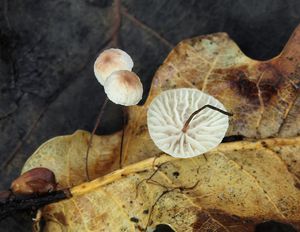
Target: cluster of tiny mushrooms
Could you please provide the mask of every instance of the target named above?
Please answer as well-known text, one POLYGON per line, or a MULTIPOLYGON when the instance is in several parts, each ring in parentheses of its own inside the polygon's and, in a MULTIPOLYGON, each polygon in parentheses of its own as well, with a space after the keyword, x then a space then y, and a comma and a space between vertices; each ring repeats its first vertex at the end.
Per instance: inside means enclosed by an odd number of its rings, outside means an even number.
MULTIPOLYGON (((227 112, 223 104, 213 97, 197 89, 189 88, 179 88, 165 91, 164 91, 153 99, 148 108, 147 115, 147 125, 150 136, 157 147, 165 153, 177 158, 188 158, 197 156, 203 154, 217 146, 221 142, 224 137, 228 127, 228 116, 233 115, 227 112)), ((133 60, 127 53, 119 49, 110 48, 104 51, 99 55, 94 64, 94 72, 97 79, 104 88, 107 97, 100 112, 103 112, 106 103, 109 99, 113 102, 120 105, 129 106, 138 104, 142 98, 143 92, 143 86, 138 76, 132 71, 133 65, 133 60)), ((46 168, 35 168, 25 173, 12 182, 10 190, 15 194, 28 194, 37 193, 39 194, 53 191, 57 188, 54 173, 46 168)), ((89 181, 88 166, 89 145, 86 157, 86 173, 89 181)), ((89 144, 91 146, 93 135, 98 125, 97 122, 90 139, 89 144)), ((101 119, 101 113, 97 118, 101 119)))
MULTIPOLYGON (((149 107, 147 113, 147 125, 150 136, 157 147, 165 153, 178 158, 187 158, 200 155, 215 147, 221 142, 225 135, 228 127, 228 116, 233 115, 227 112, 223 104, 213 97, 197 89, 191 88, 179 88, 165 91, 154 98, 149 107)), ((133 66, 133 62, 130 56, 125 52, 119 49, 110 48, 104 51, 97 58, 94 65, 94 72, 97 79, 103 86, 108 98, 114 103, 127 106, 136 105, 142 99, 143 87, 138 76, 132 71, 133 66)))
MULTIPOLYGON (((165 153, 177 158, 188 158, 200 155, 216 147, 221 142, 225 135, 228 127, 228 117, 233 115, 227 112, 223 104, 213 97, 195 88, 178 88, 164 91, 153 99, 148 108, 147 115, 147 125, 150 136, 156 146, 165 153)), ((143 92, 143 86, 138 76, 132 71, 133 65, 133 61, 127 53, 119 49, 110 48, 104 51, 99 55, 94 64, 94 72, 97 79, 104 89, 107 96, 102 107, 95 126, 90 138, 86 156, 86 175, 88 180, 90 180, 88 170, 88 159, 89 149, 92 144, 92 138, 99 124, 102 113, 108 99, 117 104, 129 106, 138 104, 142 98, 143 92)), ((25 173, 13 181, 9 191, 0 192, 0 205, 2 209, 0 214, 0 218, 15 210, 15 204, 12 200, 14 196, 35 194, 40 195, 53 192, 53 198, 49 197, 48 202, 52 202, 71 197, 69 189, 56 191, 56 180, 53 172, 46 168, 34 168, 25 173)), ((24 204, 17 208, 25 208, 32 205, 31 199, 29 199, 28 204, 24 204)), ((37 204, 44 205, 46 201, 37 199, 37 204)))

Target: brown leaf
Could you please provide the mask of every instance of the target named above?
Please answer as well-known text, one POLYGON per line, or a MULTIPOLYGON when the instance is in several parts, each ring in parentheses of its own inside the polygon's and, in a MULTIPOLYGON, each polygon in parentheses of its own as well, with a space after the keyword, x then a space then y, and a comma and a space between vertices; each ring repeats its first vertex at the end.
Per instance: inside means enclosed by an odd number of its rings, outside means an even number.
MULTIPOLYGON (((235 43, 230 39, 226 33, 218 33, 185 40, 176 46, 156 73, 152 85, 147 101, 143 106, 136 106, 128 107, 129 121, 125 131, 122 156, 122 162, 124 166, 161 154, 160 150, 155 146, 150 137, 147 128, 146 119, 147 109, 153 98, 163 91, 172 88, 188 87, 197 88, 214 96, 224 104, 227 110, 235 114, 231 118, 230 125, 227 135, 241 135, 247 138, 289 137, 298 135, 300 128, 300 101, 298 87, 300 73, 299 65, 300 44, 300 25, 294 32, 282 53, 278 56, 271 60, 262 62, 250 59, 243 54, 235 43)), ((60 178, 60 185, 65 186, 79 184, 86 180, 84 168, 84 155, 86 148, 86 141, 88 134, 83 137, 77 137, 75 142, 81 149, 74 155, 69 153, 67 144, 62 145, 66 148, 58 147, 59 151, 51 151, 53 156, 61 157, 62 163, 53 169, 56 175, 60 178)), ((121 134, 115 134, 109 144, 109 154, 106 153, 103 159, 100 146, 92 148, 98 153, 96 162, 91 160, 89 166, 92 171, 92 177, 95 178, 108 173, 118 168, 119 156, 120 139, 121 134)), ((35 153, 25 165, 25 170, 39 166, 48 167, 48 158, 35 153)), ((110 136, 105 136, 105 142, 110 136)), ((102 143, 100 137, 98 143, 102 143)))
MULTIPOLYGON (((48 206, 43 211, 48 222, 46 227, 47 231, 74 230, 111 230, 116 231, 142 229, 148 226, 153 228, 159 223, 168 224, 178 231, 206 231, 210 229, 222 231, 252 231, 256 223, 268 220, 276 220, 299 225, 300 216, 299 201, 300 197, 299 186, 300 167, 299 154, 299 136, 300 120, 298 87, 299 81, 300 27, 298 27, 280 55, 269 61, 258 61, 247 58, 224 32, 185 40, 175 47, 155 75, 148 99, 143 106, 129 107, 129 121, 124 134, 122 165, 135 164, 88 183, 84 183, 72 189, 74 195, 72 199, 48 206), (207 154, 208 162, 202 157, 180 160, 163 155, 159 158, 144 159, 161 155, 161 151, 153 144, 148 133, 146 122, 147 109, 154 97, 164 90, 181 87, 197 88, 214 96, 224 104, 228 111, 233 113, 227 135, 241 135, 249 139, 260 139, 270 137, 292 137, 288 139, 279 139, 260 140, 255 143, 249 141, 223 144, 207 154)), ((55 138, 45 144, 27 161, 24 170, 43 165, 53 170, 62 187, 77 185, 85 181, 84 161, 89 133, 80 131, 71 136, 55 138)), ((95 136, 89 167, 94 178, 101 176, 118 168, 121 137, 121 132, 111 136, 95 136)))
MULTIPOLYGON (((244 142, 226 143, 221 145, 207 154, 207 161, 201 156, 190 159, 177 159, 164 155, 158 158, 153 158, 134 164, 88 183, 77 186, 72 189, 73 198, 68 200, 50 205, 44 208, 43 213, 47 223, 45 231, 134 231, 138 229, 153 228, 158 224, 168 224, 176 231, 253 231, 255 224, 268 220, 276 220, 300 226, 300 190, 296 186, 299 181, 294 172, 289 171, 288 162, 283 157, 300 150, 300 137, 286 139, 273 139, 255 142, 244 142), (282 149, 281 154, 275 152, 282 149)), ((298 156, 295 161, 298 165, 297 169, 299 172, 300 157, 298 156)))
MULTIPOLYGON (((78 130, 73 135, 61 136, 52 139, 46 142, 38 148, 38 150, 28 159, 23 168, 22 173, 36 167, 44 167, 53 171, 55 175, 60 188, 74 186, 86 181, 85 162, 86 152, 90 135, 88 132, 78 130)), ((95 178, 101 176, 111 171, 111 169, 117 169, 119 165, 119 157, 115 155, 119 154, 121 138, 121 133, 117 133, 107 136, 94 136, 93 141, 93 145, 90 150, 89 159, 89 164, 90 177, 95 178)))
POLYGON ((270 61, 256 61, 245 56, 234 42, 230 39, 226 33, 219 33, 197 37, 185 40, 180 43, 173 49, 155 75, 148 99, 143 106, 129 107, 129 122, 126 129, 124 145, 124 164, 130 164, 155 155, 160 152, 153 144, 147 130, 146 119, 147 109, 153 98, 163 91, 168 89, 186 87, 199 89, 212 95, 222 102, 228 111, 234 114, 231 120, 227 136, 236 135, 241 135, 247 138, 288 137, 299 135, 300 130, 300 101, 298 88, 300 72, 299 66, 300 60, 300 25, 294 32, 281 54, 270 61))

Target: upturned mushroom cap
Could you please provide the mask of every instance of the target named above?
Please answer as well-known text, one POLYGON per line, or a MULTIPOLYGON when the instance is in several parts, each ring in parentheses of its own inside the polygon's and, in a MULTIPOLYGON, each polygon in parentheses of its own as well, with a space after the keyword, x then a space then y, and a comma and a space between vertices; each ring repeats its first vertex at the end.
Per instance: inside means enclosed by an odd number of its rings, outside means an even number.
POLYGON ((94 72, 97 79, 100 83, 102 85, 104 85, 104 83, 107 77, 111 74, 116 71, 122 70, 126 70, 131 71, 133 67, 133 61, 131 58, 125 51, 118 49, 111 48, 104 51, 99 55, 94 64, 94 72))
POLYGON ((141 82, 138 76, 133 72, 128 71, 124 70, 120 70, 122 71, 117 71, 112 73, 106 80, 104 84, 104 89, 107 96, 114 103, 126 106, 135 105, 142 99, 143 91, 143 87, 141 82))
POLYGON ((187 158, 200 155, 217 146, 222 140, 228 128, 228 116, 208 108, 195 115, 188 128, 185 133, 181 130, 191 114, 205 105, 211 105, 223 110, 225 110, 224 106, 215 98, 196 89, 182 88, 178 89, 168 90, 163 92, 153 100, 148 109, 147 116, 148 129, 152 139, 158 148, 169 155, 179 158, 187 158))

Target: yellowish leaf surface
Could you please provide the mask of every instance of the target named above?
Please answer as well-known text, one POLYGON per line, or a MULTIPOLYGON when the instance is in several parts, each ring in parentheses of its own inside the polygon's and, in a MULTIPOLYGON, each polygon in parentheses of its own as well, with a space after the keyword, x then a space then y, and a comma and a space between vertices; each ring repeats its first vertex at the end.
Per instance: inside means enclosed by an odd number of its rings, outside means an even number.
MULTIPOLYGON (((85 161, 88 144, 90 136, 90 133, 84 131, 78 130, 73 135, 69 135, 56 137, 42 144, 26 162, 23 168, 22 173, 36 167, 45 167, 53 171, 61 188, 74 186, 86 181, 85 161)), ((93 145, 90 150, 89 155, 89 172, 92 179, 104 175, 112 169, 117 169, 119 166, 119 154, 121 139, 121 131, 112 135, 106 136, 94 136, 93 141, 93 145), (113 160, 112 157, 116 157, 113 160)))
POLYGON ((244 142, 226 143, 206 154, 207 160, 202 156, 190 159, 177 159, 164 155, 158 158, 153 158, 134 164, 88 183, 82 184, 71 189, 74 198, 47 206, 42 210, 47 223, 44 231, 141 231, 154 229, 157 224, 168 224, 176 231, 253 231, 255 224, 267 220, 276 220, 300 226, 300 191, 298 175, 300 168, 300 155, 290 159, 284 158, 300 152, 300 137, 288 139, 273 139, 255 142, 244 142))

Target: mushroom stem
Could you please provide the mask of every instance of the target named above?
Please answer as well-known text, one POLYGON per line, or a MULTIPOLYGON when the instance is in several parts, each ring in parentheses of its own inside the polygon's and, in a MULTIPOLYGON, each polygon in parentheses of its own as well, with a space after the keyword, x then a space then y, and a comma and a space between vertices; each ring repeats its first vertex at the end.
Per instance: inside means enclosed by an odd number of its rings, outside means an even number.
POLYGON ((122 135, 121 140, 120 147, 119 168, 122 169, 123 167, 123 144, 125 133, 125 127, 127 123, 128 118, 127 117, 127 112, 123 106, 122 111, 123 111, 122 120, 122 135))
POLYGON ((192 113, 188 119, 185 123, 182 129, 182 132, 185 133, 186 133, 187 130, 190 122, 191 122, 194 116, 206 108, 209 108, 213 110, 217 111, 221 113, 229 116, 233 116, 233 114, 220 109, 211 105, 204 105, 204 106, 192 113))
POLYGON ((88 146, 86 154, 85 167, 87 180, 90 181, 90 177, 88 168, 88 164, 89 152, 92 145, 92 143, 93 137, 95 133, 97 128, 99 127, 100 121, 103 115, 104 111, 105 108, 108 102, 109 101, 107 97, 106 97, 103 104, 102 105, 99 114, 97 118, 96 123, 91 134, 88 144, 88 146))

